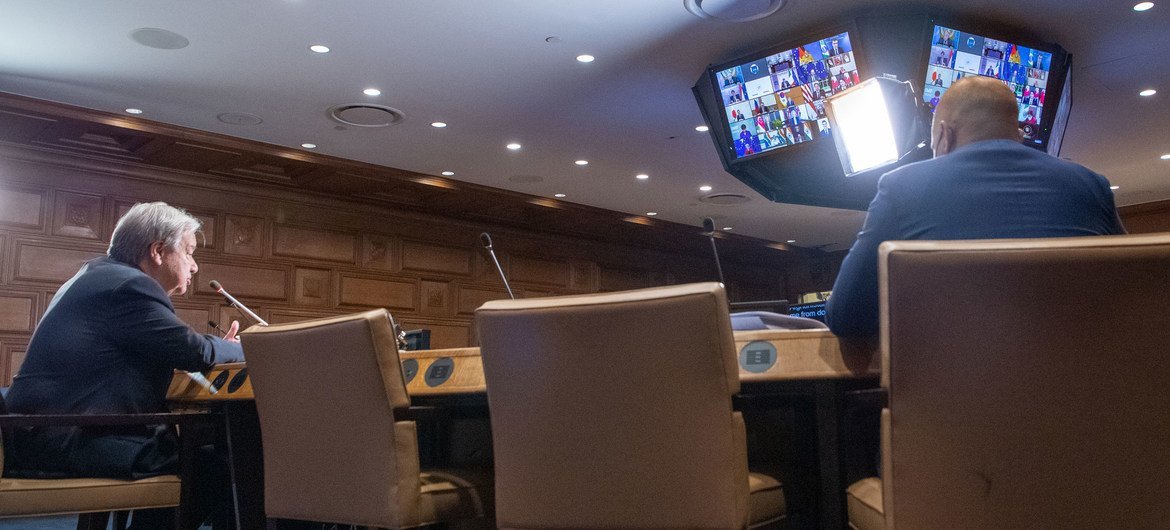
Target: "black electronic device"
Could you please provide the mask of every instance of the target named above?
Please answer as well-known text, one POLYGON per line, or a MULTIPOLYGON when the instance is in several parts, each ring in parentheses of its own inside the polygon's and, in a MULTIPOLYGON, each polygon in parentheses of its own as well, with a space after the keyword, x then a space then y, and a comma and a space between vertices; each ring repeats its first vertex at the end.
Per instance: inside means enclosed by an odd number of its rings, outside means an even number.
POLYGON ((854 86, 875 74, 866 68, 866 55, 862 51, 855 24, 844 24, 709 67, 693 89, 724 167, 728 172, 771 201, 855 209, 866 208, 876 188, 876 178, 848 179, 842 174, 823 102, 825 98, 854 86))
POLYGON ((928 51, 918 79, 923 81, 922 98, 933 109, 951 84, 964 76, 977 75, 999 79, 1014 91, 1019 105, 1019 125, 1025 145, 1058 155, 1071 102, 1067 88, 1071 66, 1071 56, 1057 44, 1040 42, 1012 29, 994 24, 929 17, 929 42, 923 44, 928 51))

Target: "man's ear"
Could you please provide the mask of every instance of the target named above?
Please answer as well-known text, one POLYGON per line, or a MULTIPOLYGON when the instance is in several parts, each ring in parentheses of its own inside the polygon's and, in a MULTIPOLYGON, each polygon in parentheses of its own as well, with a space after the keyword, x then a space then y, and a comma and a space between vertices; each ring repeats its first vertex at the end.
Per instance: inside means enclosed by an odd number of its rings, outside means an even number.
POLYGON ((148 257, 151 262, 156 265, 161 265, 163 260, 162 255, 165 244, 160 241, 150 244, 148 257))

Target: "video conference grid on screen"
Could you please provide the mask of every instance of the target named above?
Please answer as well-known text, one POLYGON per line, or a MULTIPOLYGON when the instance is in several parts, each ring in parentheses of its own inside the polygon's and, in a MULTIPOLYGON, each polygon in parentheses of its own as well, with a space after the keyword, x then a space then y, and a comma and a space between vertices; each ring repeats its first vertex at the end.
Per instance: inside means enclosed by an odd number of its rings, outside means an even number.
POLYGON ((844 33, 717 72, 717 79, 735 147, 736 157, 740 158, 798 143, 809 141, 829 134, 829 123, 825 113, 823 99, 860 83, 848 32, 844 33))
POLYGON ((1025 139, 1034 139, 1038 133, 1045 99, 1052 58, 1050 53, 976 35, 936 25, 933 30, 932 45, 923 93, 924 100, 928 103, 933 111, 942 95, 952 83, 965 75, 974 74, 1000 79, 1014 91, 1019 102, 1019 120, 1025 139))

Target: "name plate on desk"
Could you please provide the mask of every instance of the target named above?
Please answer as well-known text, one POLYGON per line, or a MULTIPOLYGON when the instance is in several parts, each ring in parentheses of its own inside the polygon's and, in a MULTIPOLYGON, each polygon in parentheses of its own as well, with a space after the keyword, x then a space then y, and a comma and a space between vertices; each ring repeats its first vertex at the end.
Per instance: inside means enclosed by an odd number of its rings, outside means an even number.
POLYGON ((854 378, 880 375, 882 359, 873 343, 855 343, 840 339, 827 330, 758 330, 753 331, 736 331, 734 335, 741 380, 745 382, 838 378, 854 378))

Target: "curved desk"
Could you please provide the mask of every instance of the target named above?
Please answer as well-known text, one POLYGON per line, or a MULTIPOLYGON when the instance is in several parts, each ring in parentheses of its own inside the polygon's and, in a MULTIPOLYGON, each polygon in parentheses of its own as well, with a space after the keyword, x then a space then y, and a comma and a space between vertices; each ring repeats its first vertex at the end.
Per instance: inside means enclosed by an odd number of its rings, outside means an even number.
MULTIPOLYGON (((815 499, 815 514, 798 525, 822 528, 845 528, 845 476, 841 461, 844 402, 844 394, 852 390, 877 387, 881 358, 873 344, 852 344, 822 330, 766 331, 735 332, 734 338, 742 384, 737 406, 770 406, 783 402, 798 412, 794 437, 806 441, 814 453, 799 456, 800 464, 809 474, 796 479, 815 499)), ((486 390, 479 347, 399 352, 407 387, 416 404, 442 405, 470 401, 486 408, 486 390)), ((182 406, 219 404, 225 411, 229 435, 255 429, 252 387, 244 363, 217 365, 206 375, 218 392, 211 393, 182 373, 176 373, 168 390, 168 399, 182 406), (241 408, 249 412, 230 412, 241 408)), ((239 491, 238 510, 243 528, 262 527, 263 515, 261 485, 251 483, 247 492, 239 491)), ((238 442, 233 445, 229 440, 232 464, 234 476, 257 476, 257 471, 247 469, 261 460, 258 443, 238 442)))
MULTIPOLYGON (((852 345, 823 330, 776 331, 775 330, 735 332, 735 340, 740 370, 740 381, 746 383, 791 382, 833 379, 865 379, 879 376, 881 359, 874 349, 852 345)), ((482 393, 486 391, 479 347, 399 352, 408 391, 413 396, 435 396, 482 393)), ((215 366, 206 377, 218 391, 213 394, 182 373, 176 373, 168 390, 168 399, 177 402, 252 400, 253 393, 244 362, 215 366)))

